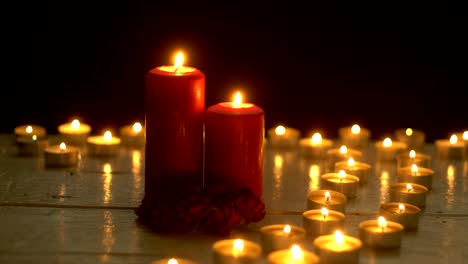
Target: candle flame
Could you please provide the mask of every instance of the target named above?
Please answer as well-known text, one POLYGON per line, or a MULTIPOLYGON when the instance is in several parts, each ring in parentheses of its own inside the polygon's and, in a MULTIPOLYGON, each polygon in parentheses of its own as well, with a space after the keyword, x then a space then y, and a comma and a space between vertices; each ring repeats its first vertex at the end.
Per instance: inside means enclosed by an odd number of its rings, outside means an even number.
POLYGON ((285 127, 281 125, 280 125, 276 127, 275 130, 275 134, 278 135, 284 135, 286 131, 285 127))
POLYGON ((78 129, 80 126, 80 121, 78 119, 74 119, 71 123, 72 130, 73 129, 78 129))
POLYGON ((37 139, 37 135, 34 134, 32 137, 33 141, 36 141, 37 139))
POLYGON ((346 177, 346 171, 344 170, 340 170, 338 173, 338 174, 340 181, 343 181, 346 177))
POLYGON ((348 160, 348 167, 354 168, 353 167, 355 166, 355 162, 354 158, 350 157, 348 160))
POLYGON ((59 146, 60 150, 66 150, 66 144, 63 142, 61 142, 59 146))
POLYGON ((104 138, 106 141, 110 141, 112 138, 112 134, 109 130, 104 133, 104 138))
POLYGON ((184 60, 184 56, 183 52, 180 51, 176 53, 174 61, 174 66, 175 68, 179 68, 183 66, 184 60))
POLYGON ((291 226, 289 225, 285 225, 283 229, 283 233, 289 235, 291 232, 291 226))
POLYGON ((409 157, 412 159, 414 159, 416 157, 416 153, 415 150, 411 150, 409 153, 409 157))
POLYGON ((344 242, 344 238, 343 234, 340 230, 336 230, 334 234, 334 236, 335 242, 339 243, 343 243, 344 242))
POLYGON ((236 108, 240 108, 242 104, 243 98, 242 99, 242 94, 240 92, 236 92, 234 95, 233 100, 233 107, 236 108))
POLYGON ((411 136, 413 134, 413 130, 411 128, 407 128, 405 132, 405 133, 407 136, 411 136))
POLYGON ((313 134, 311 138, 311 144, 314 145, 318 145, 322 143, 322 137, 320 133, 317 132, 313 134))
POLYGON ((132 127, 132 130, 136 133, 138 133, 142 131, 142 126, 140 122, 135 122, 132 127))
POLYGON ((399 213, 403 213, 405 211, 405 207, 403 203, 402 205, 401 202, 398 206, 399 213))
POLYGON ((346 146, 344 145, 342 145, 339 150, 340 154, 346 154, 348 150, 346 146))
POLYGON ((239 255, 243 252, 244 246, 244 244, 242 240, 241 239, 237 239, 234 241, 233 250, 232 248, 232 253, 234 256, 238 256, 239 255))
POLYGON ((451 145, 452 144, 456 144, 458 140, 458 139, 457 135, 453 134, 453 136, 452 134, 449 140, 451 145))
POLYGON ((418 166, 416 164, 412 164, 411 169, 411 171, 415 176, 418 172, 418 166))
POLYGON ((323 217, 323 219, 326 219, 328 217, 329 213, 328 209, 326 207, 322 207, 321 209, 321 213, 323 217))
POLYGON ((464 141, 468 140, 468 131, 464 131, 462 136, 463 140, 466 140, 464 141))
POLYGON ((413 188, 411 184, 407 183, 406 186, 408 192, 412 192, 413 190, 413 188))
POLYGON ((383 232, 387 225, 387 222, 385 218, 386 217, 380 216, 378 218, 378 226, 382 229, 382 233, 383 232))
POLYGON ((172 258, 168 260, 167 264, 178 264, 178 261, 174 258, 172 258))
POLYGON ((361 129, 359 125, 358 124, 354 124, 351 128, 351 132, 356 135, 360 133, 361 129))
POLYGON ((328 202, 331 200, 331 195, 329 191, 326 191, 324 195, 327 203, 328 202))
POLYGON ((391 147, 392 145, 392 141, 391 139, 387 137, 387 138, 384 139, 382 144, 384 148, 385 147, 391 147))
POLYGON ((28 125, 26 128, 26 133, 30 134, 34 131, 33 130, 32 126, 28 125))
POLYGON ((303 254, 302 250, 299 245, 295 244, 291 246, 291 255, 294 260, 302 260, 303 258, 303 254))

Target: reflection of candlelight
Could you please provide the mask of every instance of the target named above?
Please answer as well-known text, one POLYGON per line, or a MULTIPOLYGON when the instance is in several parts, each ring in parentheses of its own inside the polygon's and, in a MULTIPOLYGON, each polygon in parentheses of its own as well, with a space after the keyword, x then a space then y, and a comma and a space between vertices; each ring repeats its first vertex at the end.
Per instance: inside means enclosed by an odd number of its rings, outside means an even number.
POLYGON ((309 171, 310 182, 309 187, 310 185, 309 189, 310 191, 315 190, 319 188, 320 167, 319 165, 318 165, 314 164, 310 166, 309 171))
POLYGON ((454 194, 455 176, 455 168, 453 165, 449 165, 447 168, 447 182, 448 186, 447 193, 447 205, 450 209, 452 207, 454 199, 454 194))
POLYGON ((389 180, 389 172, 385 170, 381 172, 380 181, 380 197, 381 203, 385 202, 387 193, 388 193, 389 183, 388 178, 389 180))
POLYGON ((112 168, 110 163, 105 163, 103 166, 104 178, 103 183, 103 187, 104 191, 103 196, 104 203, 108 203, 110 200, 112 196, 111 190, 112 178, 112 168))

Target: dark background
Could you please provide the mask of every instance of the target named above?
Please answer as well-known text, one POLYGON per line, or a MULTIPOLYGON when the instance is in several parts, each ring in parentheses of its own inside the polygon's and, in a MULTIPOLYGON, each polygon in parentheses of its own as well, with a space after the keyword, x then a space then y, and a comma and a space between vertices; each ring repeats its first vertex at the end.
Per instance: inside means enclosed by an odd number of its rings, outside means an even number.
POLYGON ((197 1, 38 1, 29 3, 18 1, 2 5, 2 66, 3 84, 0 108, 0 133, 12 133, 15 126, 31 123, 45 126, 49 133, 55 133, 58 125, 76 117, 91 125, 96 133, 107 127, 116 128, 144 118, 144 74, 155 66, 172 64, 174 50, 183 49, 188 56, 188 65, 199 68, 206 74, 206 106, 228 100, 235 89, 242 89, 248 101, 264 107, 267 129, 280 123, 300 129, 305 136, 313 129, 321 129, 327 137, 336 137, 338 128, 357 122, 370 129, 375 139, 391 134, 396 128, 405 127, 417 128, 426 132, 428 141, 448 137, 449 133, 468 128, 466 37, 467 15, 463 8, 444 3, 377 1, 370 2, 348 1, 339 4, 332 1, 251 1, 215 1, 206 3, 197 1))

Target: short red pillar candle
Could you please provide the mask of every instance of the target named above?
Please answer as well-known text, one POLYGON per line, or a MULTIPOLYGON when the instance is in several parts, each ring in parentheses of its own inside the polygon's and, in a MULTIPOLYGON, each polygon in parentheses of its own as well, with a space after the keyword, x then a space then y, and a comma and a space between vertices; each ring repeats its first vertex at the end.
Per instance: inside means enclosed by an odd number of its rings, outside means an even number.
POLYGON ((264 110, 256 105, 249 103, 242 103, 242 97, 240 93, 236 93, 235 98, 233 102, 222 102, 207 108, 205 118, 205 185, 220 184, 249 188, 256 197, 261 198, 263 188, 263 164, 265 131, 264 124, 264 110))
POLYGON ((154 68, 147 72, 145 86, 145 138, 146 142, 145 151, 145 196, 151 196, 159 190, 169 190, 186 186, 202 186, 203 182, 203 130, 205 99, 205 77, 204 73, 193 67, 182 66, 183 54, 179 52, 176 56, 176 62, 174 66, 162 66, 154 68))

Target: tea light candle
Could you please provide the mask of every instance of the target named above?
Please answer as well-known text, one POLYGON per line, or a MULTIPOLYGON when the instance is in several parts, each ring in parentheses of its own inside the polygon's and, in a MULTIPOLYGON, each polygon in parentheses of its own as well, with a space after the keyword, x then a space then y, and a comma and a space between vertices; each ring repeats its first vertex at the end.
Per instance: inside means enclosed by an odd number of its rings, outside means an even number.
POLYGON ((359 149, 363 149, 367 147, 371 134, 369 129, 362 127, 358 124, 353 124, 352 126, 339 128, 338 133, 341 143, 351 148, 359 149))
POLYGON ((376 156, 378 160, 389 161, 396 161, 396 157, 406 149, 407 149, 407 147, 406 143, 398 141, 392 141, 392 139, 388 137, 385 138, 385 139, 381 141, 377 141, 375 144, 376 150, 376 156))
POLYGON ((81 123, 78 119, 74 119, 73 121, 69 123, 65 123, 58 126, 58 131, 63 141, 71 145, 80 146, 86 144, 87 137, 88 137, 91 131, 91 126, 87 124, 83 123, 81 123))
POLYGON ((428 188, 422 185, 413 183, 400 183, 402 182, 391 185, 390 187, 389 202, 395 202, 406 203, 414 205, 421 208, 425 207, 426 203, 426 199, 428 188))
POLYGON ((110 131, 106 131, 102 136, 91 136, 87 138, 88 154, 92 156, 111 156, 115 155, 119 153, 119 147, 121 143, 121 139, 118 137, 114 137, 110 131))
POLYGON ((406 152, 402 153, 397 156, 397 166, 400 167, 410 166, 413 164, 415 164, 419 166, 427 168, 431 168, 432 157, 429 155, 423 153, 417 152, 416 151, 412 149, 412 150, 406 153, 406 152))
POLYGON ((119 130, 119 134, 123 144, 127 146, 133 146, 135 147, 144 145, 144 129, 143 125, 139 122, 134 122, 133 124, 122 126, 119 130))
POLYGON ((339 211, 337 212, 345 213, 345 208, 347 201, 347 197, 343 193, 332 190, 327 190, 321 189, 323 190, 315 190, 310 192, 307 196, 307 210, 316 209, 321 209, 323 206, 329 210, 339 211))
POLYGON ((368 179, 371 171, 371 166, 369 163, 356 161, 351 157, 346 161, 340 161, 335 163, 335 172, 340 172, 338 171, 343 170, 348 174, 353 175, 359 178, 359 182, 360 184, 364 184, 368 183, 368 179))
POLYGON ((416 164, 412 164, 411 166, 407 166, 399 168, 398 168, 397 172, 398 176, 398 181, 401 182, 406 182, 419 184, 431 189, 434 172, 433 170, 426 168, 417 166, 416 164))
POLYGON ((344 170, 340 170, 339 172, 327 173, 321 176, 321 184, 323 189, 327 189, 336 191, 344 194, 348 199, 353 198, 357 196, 357 190, 359 186, 359 178, 351 174, 347 174, 344 170))
POLYGON ((42 154, 44 150, 44 148, 48 146, 50 141, 46 138, 40 138, 35 135, 31 135, 33 136, 21 136, 17 138, 16 137, 16 142, 18 149, 18 155, 21 156, 38 156, 42 154))
POLYGON ((165 259, 155 260, 157 261, 153 261, 149 264, 196 264, 198 263, 187 259, 179 258, 163 258, 165 259))
POLYGON ((263 252, 267 253, 278 250, 289 248, 294 244, 301 243, 305 236, 306 232, 303 228, 297 226, 284 224, 276 224, 264 226, 260 228, 261 237, 263 252))
POLYGON ((300 135, 300 131, 297 129, 289 127, 286 127, 282 125, 279 125, 278 127, 272 128, 267 131, 268 141, 268 145, 269 145, 276 148, 294 148, 297 146, 300 135))
POLYGON ((408 148, 419 149, 423 147, 425 142, 426 136, 426 134, 422 131, 417 129, 409 128, 400 128, 395 130, 394 134, 397 141, 405 143, 408 147, 408 148))
POLYGON ((27 124, 29 125, 24 125, 18 126, 14 128, 14 135, 17 137, 15 138, 22 137, 30 138, 34 135, 39 139, 46 137, 46 130, 44 127, 37 125, 31 124, 27 124))
POLYGON ((468 158, 468 130, 467 130, 463 132, 456 133, 457 137, 458 140, 462 139, 465 145, 465 151, 464 156, 466 161, 468 158))
POLYGON ((456 134, 452 134, 450 138, 448 139, 439 139, 434 142, 434 143, 436 150, 437 155, 442 159, 462 159, 464 155, 465 149, 465 144, 461 139, 460 141, 458 137, 456 134))
POLYGON ((303 221, 303 225, 307 235, 311 237, 315 237, 323 235, 332 234, 335 230, 343 228, 345 216, 343 213, 336 211, 327 209, 325 206, 320 209, 305 210, 302 215, 303 221))
POLYGON ((315 253, 302 249, 299 245, 295 244, 290 247, 291 248, 280 250, 275 251, 268 254, 267 259, 269 264, 314 264, 320 262, 320 259, 315 253))
POLYGON ((333 146, 333 142, 332 140, 323 138, 321 134, 317 132, 313 134, 311 138, 304 138, 300 139, 299 144, 299 152, 302 156, 315 159, 322 159, 326 158, 326 151, 332 147, 333 146))
POLYGON ((346 161, 350 158, 353 158, 354 160, 358 160, 362 159, 363 153, 362 151, 355 149, 349 148, 345 145, 342 145, 338 148, 332 148, 327 150, 327 166, 328 172, 332 172, 334 171, 335 163, 341 161, 346 161))
POLYGON ((400 247, 402 234, 404 229, 403 225, 396 222, 391 221, 387 221, 384 216, 379 216, 378 220, 370 220, 364 221, 359 224, 359 232, 360 238, 364 245, 365 246, 373 248, 396 248, 400 247))
POLYGON ((420 208, 414 205, 406 203, 388 202, 389 203, 384 203, 380 205, 379 210, 379 214, 383 216, 387 219, 391 221, 397 222, 404 226, 404 230, 413 230, 417 229, 419 221, 419 217, 421 212, 420 208))
POLYGON ((79 149, 72 146, 67 146, 63 141, 58 145, 47 146, 44 150, 45 166, 48 167, 68 167, 76 165, 78 163, 79 153, 79 149))
POLYGON ((360 251, 362 247, 362 242, 360 239, 350 236, 344 235, 340 230, 336 230, 334 234, 320 236, 314 239, 313 243, 314 247, 315 253, 319 256, 321 263, 344 263, 355 264, 359 263, 359 259, 360 251))
POLYGON ((262 249, 260 245, 254 242, 246 240, 240 239, 226 239, 215 242, 212 247, 214 264, 256 264, 260 263, 262 254, 262 249))

